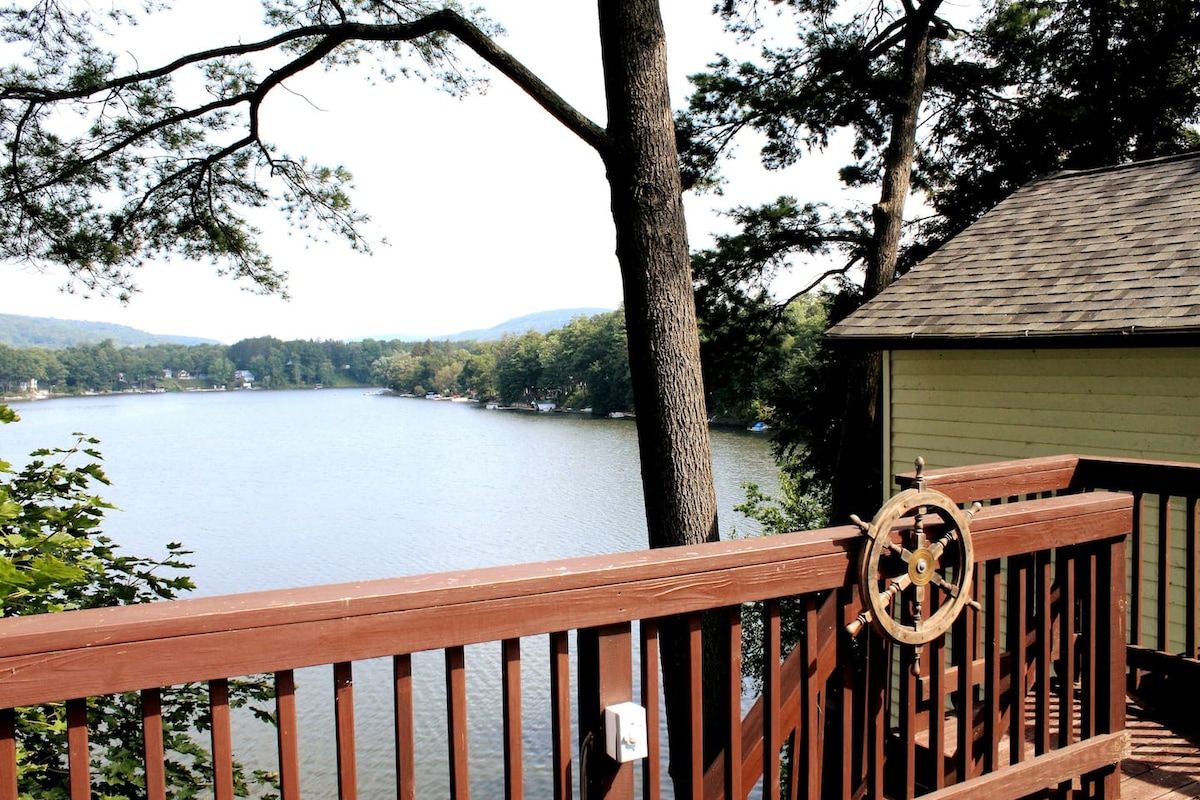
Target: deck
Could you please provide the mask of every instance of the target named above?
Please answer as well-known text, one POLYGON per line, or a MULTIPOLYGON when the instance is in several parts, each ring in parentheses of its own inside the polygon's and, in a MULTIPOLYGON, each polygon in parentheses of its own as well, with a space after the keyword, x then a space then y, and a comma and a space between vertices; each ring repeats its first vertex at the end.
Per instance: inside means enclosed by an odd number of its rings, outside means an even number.
POLYGON ((1200 798, 1200 737, 1177 733, 1150 716, 1139 704, 1131 700, 1127 707, 1128 755, 1121 761, 1121 800, 1183 800, 1187 798, 1200 798))

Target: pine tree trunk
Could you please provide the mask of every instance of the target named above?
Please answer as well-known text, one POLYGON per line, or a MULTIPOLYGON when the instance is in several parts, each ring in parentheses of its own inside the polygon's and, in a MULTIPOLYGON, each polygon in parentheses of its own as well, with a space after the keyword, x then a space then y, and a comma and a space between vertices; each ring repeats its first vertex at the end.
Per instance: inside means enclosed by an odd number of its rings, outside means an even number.
MULTIPOLYGON (((895 278, 905 203, 910 187, 918 116, 925 89, 931 20, 941 0, 927 0, 912 16, 904 46, 902 70, 907 79, 903 96, 899 97, 893 113, 891 135, 886 153, 880 200, 873 210, 875 230, 872 256, 868 263, 864 281, 863 302, 869 300, 891 284, 895 278)), ((882 354, 877 351, 855 353, 851 359, 846 406, 832 488, 831 519, 835 524, 848 521, 850 513, 869 517, 882 502, 886 488, 882 484, 884 476, 881 408, 882 398, 882 354)))
POLYGON ((652 547, 692 544, 717 539, 716 506, 687 239, 666 76, 665 38, 656 0, 603 0, 600 13, 609 117, 606 161, 617 240, 617 253, 624 285, 625 308, 650 543, 652 547))
MULTIPOLYGON (((617 254, 623 280, 627 330, 650 547, 697 544, 718 539, 716 500, 701 372, 698 331, 672 115, 667 85, 666 42, 657 0, 599 0, 599 16, 608 112, 606 164, 616 230, 617 254)), ((672 676, 687 677, 680 660, 686 649, 678 623, 663 627, 664 688, 672 754, 687 753, 682 741, 688 726, 686 684, 672 676)), ((673 770, 678 792, 682 777, 673 770)))

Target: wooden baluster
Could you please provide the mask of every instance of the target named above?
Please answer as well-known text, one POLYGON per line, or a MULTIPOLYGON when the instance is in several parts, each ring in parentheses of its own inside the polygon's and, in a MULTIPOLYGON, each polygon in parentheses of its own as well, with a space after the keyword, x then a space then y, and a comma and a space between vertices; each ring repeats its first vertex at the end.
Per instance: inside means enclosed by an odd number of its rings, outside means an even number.
MULTIPOLYGON (((945 759, 946 737, 946 707, 947 693, 945 636, 936 639, 927 646, 929 665, 930 697, 930 713, 929 746, 932 759, 933 788, 938 789, 944 788, 946 779, 945 759)), ((942 601, 941 592, 930 592, 929 613, 931 617, 939 611, 942 601)))
POLYGON ((1059 664, 1058 675, 1059 683, 1058 698, 1059 714, 1057 747, 1064 747, 1074 742, 1074 681, 1076 673, 1075 640, 1076 563, 1073 548, 1065 548, 1058 551, 1056 566, 1057 582, 1059 593, 1059 664))
MULTIPOLYGON (((661 794, 662 779, 661 770, 661 742, 659 728, 660 689, 659 685, 660 661, 658 626, 656 620, 643 620, 640 624, 640 668, 641 702, 646 711, 647 735, 647 755, 643 767, 643 798, 659 798, 661 794)), ((736 651, 740 658, 740 644, 736 651)), ((740 768, 740 757, 737 764, 740 768)))
POLYGON ((502 685, 503 736, 504 744, 503 750, 506 800, 523 800, 523 765, 521 671, 520 639, 510 639, 502 641, 502 660, 503 664, 502 685))
MULTIPOLYGON (((735 606, 728 609, 728 645, 729 655, 728 674, 732 677, 728 683, 727 714, 723 767, 724 797, 728 799, 745 797, 742 779, 742 763, 743 759, 742 738, 741 689, 742 661, 741 653, 742 637, 741 607, 735 606)), ((646 798, 658 798, 658 794, 647 791, 646 798)))
POLYGON ((1010 713, 1009 737, 1010 747, 1010 764, 1017 764, 1025 759, 1026 720, 1026 696, 1028 656, 1026 649, 1026 639, 1032 612, 1030 600, 1030 557, 1024 555, 1008 558, 1008 613, 1007 646, 1011 658, 1010 713))
MULTIPOLYGON (((864 715, 862 725, 857 724, 863 701, 863 681, 860 676, 860 670, 864 668, 862 652, 848 636, 840 636, 839 643, 841 718, 839 724, 841 756, 837 761, 840 771, 837 789, 838 800, 849 800, 858 795, 859 787, 865 785, 867 773, 866 758, 868 733, 864 715)), ((838 600, 842 615, 842 628, 858 615, 858 600, 856 592, 848 587, 837 590, 838 600)))
MULTIPOLYGON (((899 681, 899 712, 901 759, 900 767, 901 781, 899 786, 900 796, 906 800, 911 800, 916 795, 916 712, 918 696, 918 680, 913 668, 917 664, 914 647, 901 645, 897 677, 899 681)), ((912 626, 912 616, 907 602, 903 602, 902 617, 903 624, 912 626)))
POLYGON ((163 741, 163 729, 161 711, 161 694, 159 689, 146 689, 141 692, 141 706, 145 767, 146 793, 148 800, 166 800, 165 771, 164 767, 165 757, 163 741))
POLYGON ((821 792, 825 716, 821 710, 821 702, 825 693, 821 691, 818 659, 821 649, 819 617, 815 594, 809 594, 804 597, 804 633, 800 645, 804 668, 801 677, 801 711, 799 718, 801 729, 801 753, 804 759, 798 772, 794 758, 793 769, 794 782, 799 783, 803 779, 804 791, 801 795, 808 800, 819 800, 821 792))
MULTIPOLYGON (((974 721, 975 697, 973 667, 975 659, 978 621, 977 612, 970 606, 964 606, 954 624, 954 660, 958 669, 958 685, 956 779, 959 784, 976 775, 975 762, 974 721)), ((974 586, 971 595, 978 594, 974 586)))
POLYGON ((1037 638, 1035 720, 1034 747, 1037 756, 1050 751, 1050 686, 1053 645, 1052 638, 1053 623, 1052 592, 1052 564, 1049 551, 1040 551, 1035 558, 1034 577, 1036 586, 1034 599, 1037 611, 1037 638))
POLYGON ((357 778, 352 666, 350 662, 340 662, 333 665, 335 730, 339 794, 340 800, 355 800, 357 796, 357 778))
MULTIPOLYGON (((1130 578, 1128 635, 1130 644, 1137 646, 1142 645, 1142 606, 1141 601, 1143 594, 1144 524, 1144 494, 1136 490, 1133 494, 1132 526, 1130 538, 1130 578)), ((1139 680, 1139 673, 1135 668, 1128 676, 1128 688, 1132 691, 1136 691, 1139 680)))
POLYGON ((986 631, 984 639, 985 677, 985 706, 987 710, 984 725, 985 740, 987 744, 983 754, 985 772, 992 772, 1000 767, 1000 742, 1003 734, 1001 719, 1001 618, 1003 606, 1001 599, 1001 564, 997 558, 984 564, 984 572, 986 631))
POLYGON ((1101 591, 1097 581, 1097 554, 1095 546, 1089 546, 1084 556, 1077 560, 1079 567, 1079 580, 1080 606, 1082 613, 1080 634, 1082 638, 1081 661, 1078 668, 1080 676, 1080 739, 1087 739, 1096 735, 1096 705, 1098 701, 1096 677, 1098 631, 1097 624, 1099 613, 1094 605, 1110 594, 1107 590, 1101 591))
POLYGON ((281 800, 297 800, 300 796, 298 733, 294 672, 290 670, 275 673, 276 720, 277 730, 277 746, 280 776, 281 800))
POLYGON ((469 800, 470 793, 467 730, 467 710, 465 664, 465 649, 461 646, 445 648, 447 715, 449 749, 449 761, 450 797, 454 800, 469 800))
POLYGON ((567 632, 552 632, 549 637, 550 660, 551 664, 550 673, 553 789, 554 800, 569 800, 572 796, 572 768, 570 680, 569 641, 567 632))
POLYGON ((1200 521, 1198 511, 1198 498, 1190 495, 1187 499, 1187 505, 1185 526, 1187 559, 1186 564, 1186 590, 1185 594, 1186 616, 1185 651, 1190 658, 1200 658, 1200 521))
POLYGON ((886 760, 886 743, 890 705, 889 682, 892 660, 891 642, 886 638, 868 627, 867 650, 867 672, 865 704, 867 711, 868 750, 867 761, 867 787, 871 797, 884 797, 884 784, 886 760))
POLYGON ((414 704, 411 654, 401 654, 393 656, 393 685, 397 797, 401 800, 415 800, 415 751, 414 704))
POLYGON ((689 692, 691 726, 689 730, 689 783, 693 800, 703 800, 704 752, 704 742, 703 705, 704 691, 702 661, 702 618, 700 613, 692 613, 687 616, 689 692))
MULTIPOLYGON (((1074 681, 1076 672, 1075 641, 1076 562, 1073 548, 1061 548, 1057 554, 1056 569, 1059 594, 1059 644, 1060 656, 1058 664, 1059 689, 1057 695, 1059 713, 1057 743, 1058 748, 1067 747, 1075 741, 1074 728, 1074 681)), ((1071 784, 1069 780, 1059 785, 1059 790, 1065 797, 1070 792, 1071 784)))
MULTIPOLYGON (((1077 548, 1077 590, 1079 598, 1080 618, 1079 635, 1081 644, 1078 663, 1080 712, 1079 717, 1079 740, 1086 740, 1095 736, 1097 691, 1096 679, 1097 643, 1097 620, 1100 612, 1093 605, 1108 594, 1098 593, 1097 578, 1097 549, 1092 543, 1085 548, 1077 548)), ((1094 776, 1083 775, 1081 779, 1081 791, 1083 797, 1096 797, 1099 790, 1094 776)))
POLYGON ((780 635, 781 625, 779 600, 770 600, 764 603, 763 614, 763 709, 763 796, 773 798, 780 796, 780 752, 781 746, 780 693, 780 635))
MULTIPOLYGON (((1109 602, 1103 604, 1103 612, 1098 605, 1096 610, 1103 615, 1096 625, 1101 634, 1097 649, 1097 683, 1098 689, 1097 728, 1099 733, 1116 733, 1124 730, 1126 710, 1124 687, 1121 680, 1126 671, 1126 633, 1124 629, 1126 618, 1124 605, 1128 599, 1124 592, 1114 591, 1109 594, 1109 602)), ((1100 586, 1121 587, 1126 583, 1126 546, 1124 537, 1114 539, 1098 564, 1098 581, 1100 586)), ((1105 772, 1102 778, 1102 794, 1104 798, 1120 798, 1120 771, 1118 762, 1114 769, 1105 772)))
POLYGON ((212 749, 214 797, 218 800, 233 800, 234 794, 232 738, 228 680, 223 678, 209 681, 210 703, 212 723, 211 735, 212 749))
POLYGON ((90 756, 87 725, 87 708, 85 699, 75 699, 66 701, 66 709, 68 732, 68 762, 71 800, 90 800, 90 756))
POLYGON ((16 730, 16 714, 14 709, 7 708, 0 710, 0 800, 18 800, 17 761, 16 730))
POLYGON ((1171 651, 1170 640, 1171 568, 1171 521, 1170 517, 1171 499, 1169 495, 1159 494, 1158 521, 1158 568, 1156 649, 1161 652, 1171 651))

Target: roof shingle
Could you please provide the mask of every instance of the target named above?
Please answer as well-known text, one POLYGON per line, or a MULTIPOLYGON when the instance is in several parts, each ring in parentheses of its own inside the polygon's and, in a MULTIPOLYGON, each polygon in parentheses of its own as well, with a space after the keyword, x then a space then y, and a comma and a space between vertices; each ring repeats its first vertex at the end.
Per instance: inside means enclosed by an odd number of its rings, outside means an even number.
POLYGON ((883 341, 1013 339, 1200 333, 1200 152, 1100 169, 1058 172, 1021 188, 829 332, 831 339, 883 341))

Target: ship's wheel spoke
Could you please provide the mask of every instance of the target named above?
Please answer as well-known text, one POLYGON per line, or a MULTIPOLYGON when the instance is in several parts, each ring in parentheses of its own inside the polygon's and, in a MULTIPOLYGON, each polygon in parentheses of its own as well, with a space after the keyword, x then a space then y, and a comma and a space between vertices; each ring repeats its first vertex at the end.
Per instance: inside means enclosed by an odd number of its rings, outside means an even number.
POLYGON ((959 595, 959 588, 944 579, 940 574, 934 573, 930 582, 944 591, 952 597, 957 598, 959 595))

